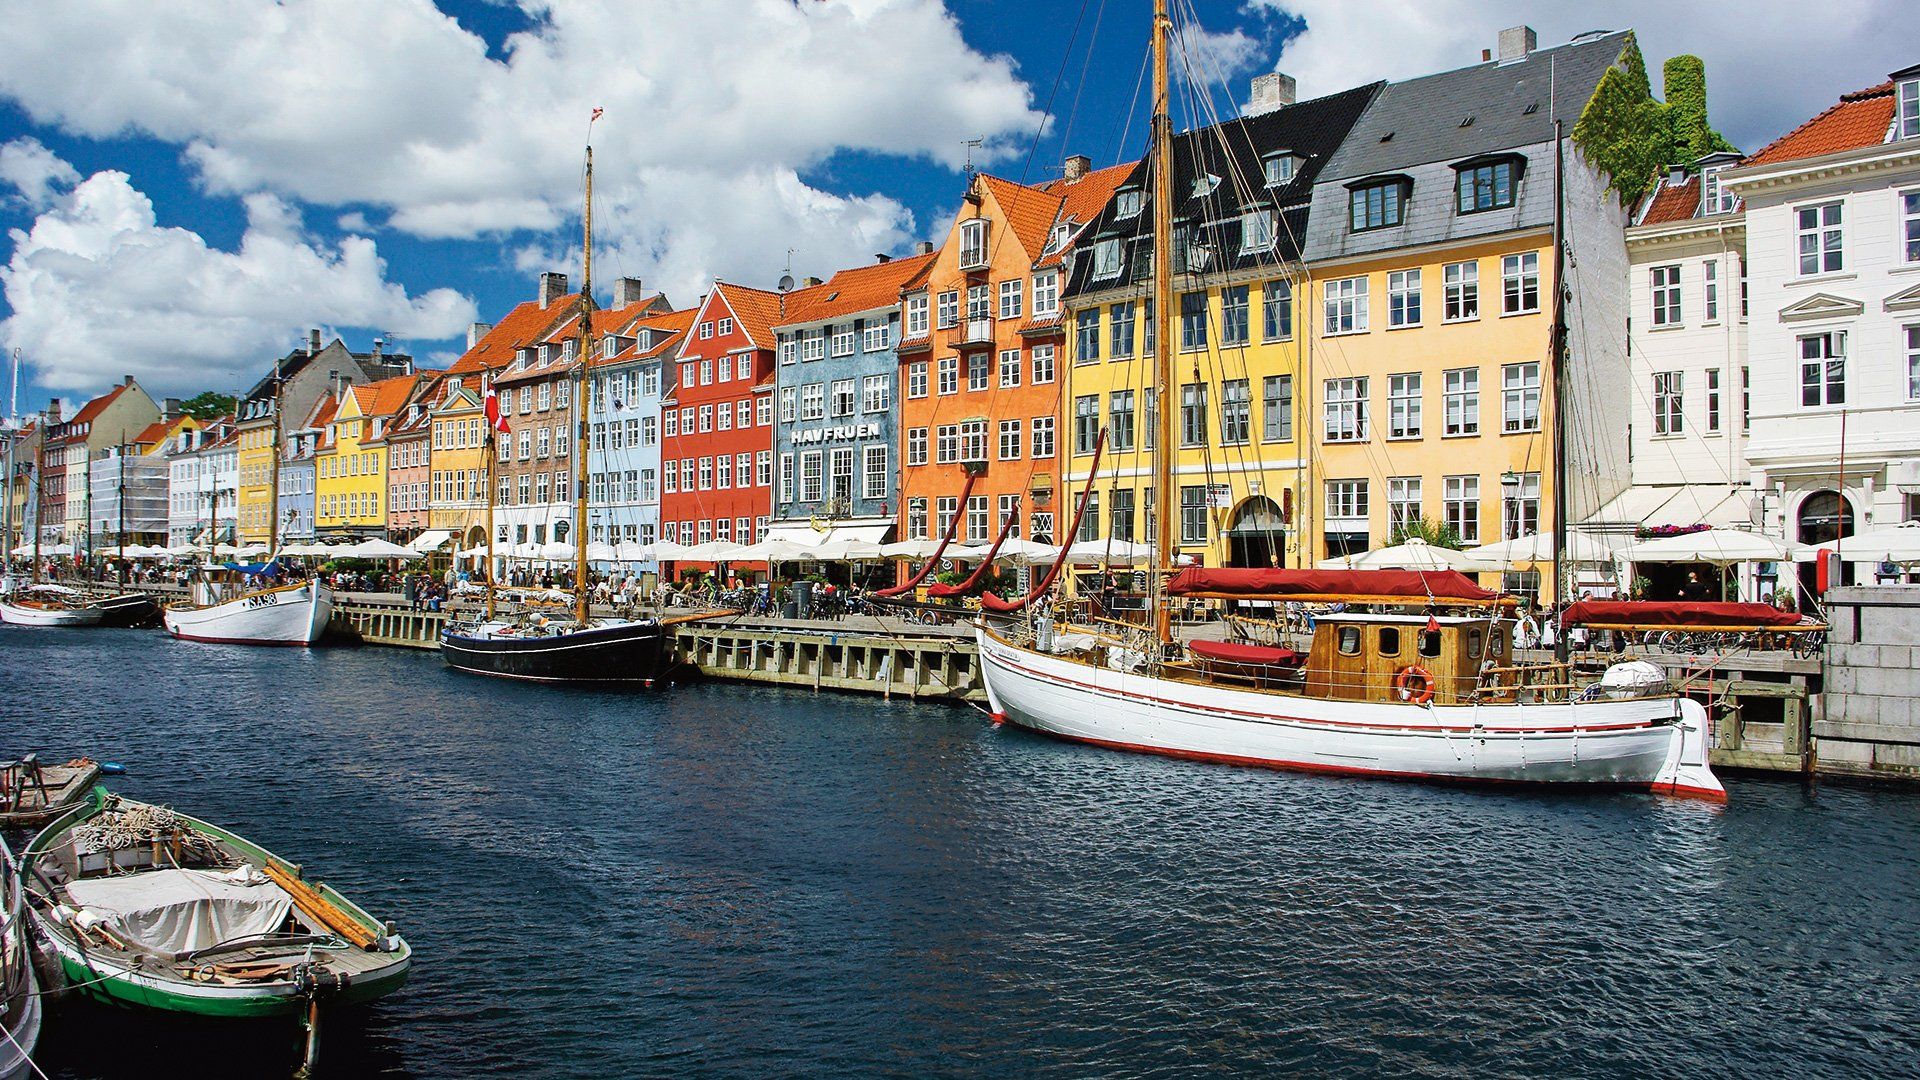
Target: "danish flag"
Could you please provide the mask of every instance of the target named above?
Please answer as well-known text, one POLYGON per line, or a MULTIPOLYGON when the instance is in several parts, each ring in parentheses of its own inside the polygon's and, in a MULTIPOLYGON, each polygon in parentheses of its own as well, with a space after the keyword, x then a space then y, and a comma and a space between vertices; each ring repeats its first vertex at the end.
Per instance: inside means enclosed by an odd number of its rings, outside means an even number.
POLYGON ((484 402, 485 413, 489 426, 501 434, 508 434, 509 426, 500 406, 497 394, 493 387, 489 386, 486 392, 484 402))

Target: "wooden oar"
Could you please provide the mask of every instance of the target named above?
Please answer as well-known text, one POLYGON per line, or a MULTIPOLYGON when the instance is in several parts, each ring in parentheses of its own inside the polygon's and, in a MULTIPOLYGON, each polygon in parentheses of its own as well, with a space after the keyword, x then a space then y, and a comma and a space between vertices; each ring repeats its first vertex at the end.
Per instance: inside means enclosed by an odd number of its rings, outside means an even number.
POLYGON ((267 860, 263 869, 268 877, 288 893, 302 913, 319 922, 360 948, 373 949, 379 940, 378 936, 353 917, 341 910, 324 896, 272 860, 267 860))

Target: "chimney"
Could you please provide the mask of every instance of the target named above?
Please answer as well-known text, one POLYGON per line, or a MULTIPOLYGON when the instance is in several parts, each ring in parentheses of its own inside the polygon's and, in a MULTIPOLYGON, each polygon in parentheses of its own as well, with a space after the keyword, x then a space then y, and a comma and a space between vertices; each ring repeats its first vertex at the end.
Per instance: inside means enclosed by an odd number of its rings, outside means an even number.
POLYGON ((1091 169, 1091 159, 1084 155, 1069 155, 1064 162, 1064 179, 1069 182, 1076 181, 1085 176, 1091 169))
POLYGON ((876 264, 884 264, 891 261, 891 255, 884 253, 875 253, 876 264))
POLYGON ((1530 26, 1517 26, 1500 30, 1498 37, 1498 47, 1499 59, 1503 63, 1525 59, 1537 46, 1537 35, 1530 26))
POLYGON ((372 344, 370 358, 377 361, 382 357, 384 346, 384 340, 380 338, 374 338, 372 344))
POLYGON ((161 411, 164 417, 173 418, 182 414, 182 400, 177 398, 163 398, 161 405, 161 411))
POLYGON ((467 348, 470 349, 477 345, 482 338, 493 328, 493 323, 475 322, 470 324, 467 336, 467 348))
POLYGON ((1482 49, 1480 58, 1482 62, 1491 62, 1493 58, 1493 53, 1491 49, 1482 49))
POLYGON ((52 396, 49 400, 46 412, 49 425, 62 422, 62 403, 60 398, 52 396))
POLYGON ((321 339, 321 331, 317 328, 312 328, 309 333, 309 339, 308 352, 310 356, 316 355, 322 350, 321 339))
POLYGON ((809 276, 802 279, 802 287, 813 287, 823 284, 823 280, 817 277, 809 276))
POLYGON ((131 374, 123 375, 123 386, 128 387, 132 387, 134 384, 134 378, 131 374))
POLYGON ((914 250, 916 255, 928 255, 932 254, 934 250, 934 244, 930 241, 921 241, 916 243, 914 250))
POLYGON ((548 272, 540 274, 537 298, 540 306, 544 309, 566 294, 568 285, 567 275, 555 272, 548 272))
POLYGON ((1668 174, 1668 185, 1677 186, 1686 183, 1688 179, 1688 167, 1683 164, 1669 165, 1668 174))
POLYGON ((630 277, 623 277, 616 280, 613 290, 612 306, 617 309, 622 308, 638 303, 644 298, 642 279, 630 277))
POLYGON ((1273 112, 1282 107, 1295 103, 1297 95, 1296 79, 1281 72, 1277 71, 1257 76, 1251 81, 1249 101, 1243 111, 1243 116, 1258 116, 1273 112))

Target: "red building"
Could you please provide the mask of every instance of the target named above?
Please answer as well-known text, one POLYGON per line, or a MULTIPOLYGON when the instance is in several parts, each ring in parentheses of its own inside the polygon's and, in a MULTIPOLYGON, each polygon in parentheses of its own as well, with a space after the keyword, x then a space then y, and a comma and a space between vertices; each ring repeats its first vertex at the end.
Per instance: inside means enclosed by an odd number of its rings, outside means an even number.
MULTIPOLYGON (((753 544, 766 532, 771 514, 775 324, 781 320, 783 295, 720 281, 702 301, 682 343, 671 388, 665 391, 662 403, 661 538, 689 546, 713 540, 753 544)), ((709 563, 680 562, 674 572, 709 569, 709 563)))

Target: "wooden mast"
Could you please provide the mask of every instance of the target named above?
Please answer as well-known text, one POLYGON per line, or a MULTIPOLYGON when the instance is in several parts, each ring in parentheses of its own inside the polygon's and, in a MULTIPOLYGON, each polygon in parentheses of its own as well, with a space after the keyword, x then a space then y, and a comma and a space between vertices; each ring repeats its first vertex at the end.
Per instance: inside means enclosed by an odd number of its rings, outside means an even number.
POLYGON ((268 555, 271 559, 278 551, 278 497, 280 490, 280 462, 283 433, 281 412, 282 402, 282 378, 281 359, 276 358, 274 365, 272 396, 270 406, 272 414, 271 440, 272 456, 270 471, 270 493, 268 523, 268 555))
POLYGON ((482 420, 486 427, 485 449, 486 453, 485 483, 487 501, 485 517, 486 562, 483 577, 485 604, 485 618, 490 621, 495 617, 495 590, 493 578, 495 571, 495 499, 497 491, 496 471, 498 456, 497 445, 500 434, 495 418, 488 416, 484 405, 488 394, 492 392, 490 371, 482 367, 482 420))
MULTIPOLYGON (((33 536, 31 581, 36 584, 40 582, 41 564, 41 549, 40 540, 43 524, 41 519, 42 487, 44 480, 44 450, 51 426, 51 413, 43 410, 38 439, 34 450, 33 481, 30 486, 33 514, 33 536)), ((23 519, 26 507, 23 505, 23 519)))
POLYGON ((1170 609, 1164 599, 1165 576, 1172 571, 1175 534, 1172 507, 1175 453, 1175 401, 1172 392, 1172 228, 1173 187, 1168 75, 1168 49, 1171 25, 1166 0, 1155 0, 1152 47, 1153 63, 1153 105, 1151 141, 1153 195, 1152 216, 1152 278, 1154 351, 1149 399, 1157 401, 1155 450, 1152 456, 1155 572, 1150 577, 1156 635, 1163 644, 1172 640, 1170 609))
POLYGON ((590 316, 592 305, 591 289, 592 247, 592 149, 590 141, 586 149, 583 260, 583 280, 580 296, 580 321, 576 351, 576 368, 573 374, 576 432, 572 448, 575 466, 573 543, 576 549, 574 582, 576 626, 585 630, 589 615, 589 592, 587 582, 587 511, 589 416, 587 369, 591 341, 590 316))
POLYGON ((1566 245, 1564 222, 1564 148, 1561 119, 1554 119, 1554 190, 1552 284, 1554 290, 1550 336, 1552 391, 1552 520, 1553 554, 1552 562, 1555 633, 1554 653, 1556 661, 1565 661, 1570 653, 1563 616, 1568 599, 1563 569, 1567 561, 1567 429, 1570 411, 1565 407, 1567 352, 1566 313, 1567 290, 1563 280, 1566 245))

